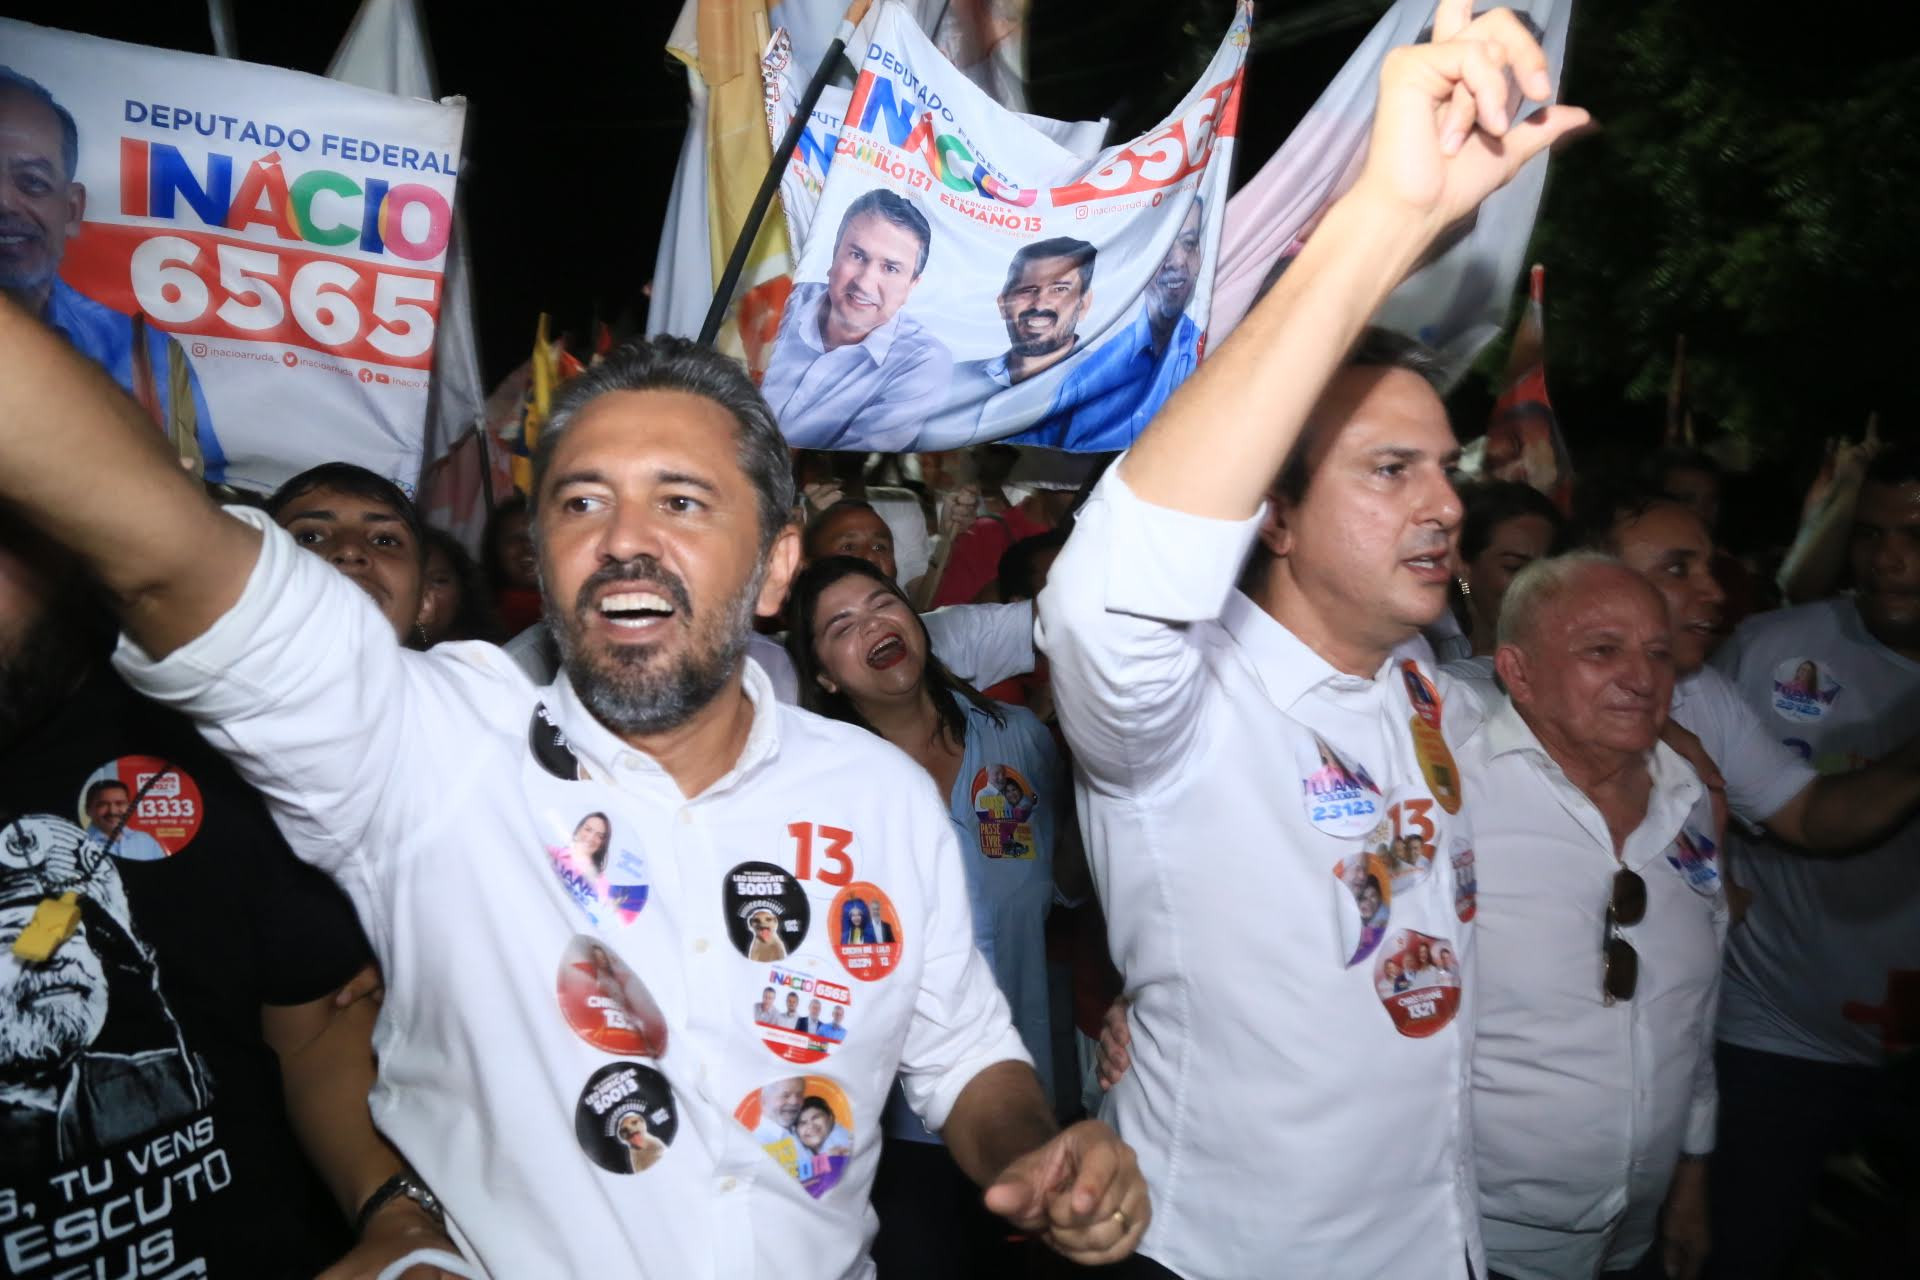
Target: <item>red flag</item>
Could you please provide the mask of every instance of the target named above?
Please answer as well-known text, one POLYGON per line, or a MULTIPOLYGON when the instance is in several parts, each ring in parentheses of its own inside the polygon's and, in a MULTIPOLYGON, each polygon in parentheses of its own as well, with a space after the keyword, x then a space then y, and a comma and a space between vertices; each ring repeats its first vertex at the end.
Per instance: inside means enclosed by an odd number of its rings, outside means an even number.
POLYGON ((1544 307, 1544 267, 1536 264, 1531 269, 1529 301, 1516 334, 1506 374, 1506 385, 1494 409, 1482 457, 1482 471, 1492 478, 1524 482, 1551 498, 1565 514, 1571 511, 1573 476, 1571 460, 1550 402, 1545 371, 1544 307))

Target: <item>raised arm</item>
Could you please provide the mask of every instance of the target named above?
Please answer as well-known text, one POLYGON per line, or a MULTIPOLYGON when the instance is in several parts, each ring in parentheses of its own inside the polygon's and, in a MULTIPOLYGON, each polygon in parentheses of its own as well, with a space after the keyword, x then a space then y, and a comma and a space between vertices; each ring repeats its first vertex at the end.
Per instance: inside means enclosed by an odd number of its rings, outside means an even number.
POLYGON ((1253 515, 1283 465, 1322 390, 1375 311, 1440 234, 1516 174, 1525 161, 1589 119, 1580 109, 1556 105, 1510 127, 1508 68, 1529 100, 1545 100, 1552 93, 1544 53, 1511 13, 1501 9, 1471 20, 1471 0, 1442 0, 1435 15, 1433 43, 1394 50, 1384 62, 1366 166, 1350 192, 1334 205, 1278 285, 1180 388, 1119 464, 1129 488, 1149 503, 1215 519, 1240 520, 1253 515))
POLYGON ((149 653, 161 657, 200 635, 238 599, 259 550, 258 532, 221 514, 168 448, 165 439, 107 374, 9 299, 0 295, 0 498, 75 553, 110 591, 127 632, 149 653))

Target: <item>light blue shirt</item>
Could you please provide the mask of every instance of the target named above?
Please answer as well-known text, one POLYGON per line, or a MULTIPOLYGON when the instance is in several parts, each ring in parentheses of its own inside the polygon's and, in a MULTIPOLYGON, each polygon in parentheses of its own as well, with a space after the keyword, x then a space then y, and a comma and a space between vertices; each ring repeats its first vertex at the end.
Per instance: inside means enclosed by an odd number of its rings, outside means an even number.
POLYGON ((914 451, 931 451, 962 447, 972 443, 983 434, 981 425, 987 400, 1012 386, 1006 353, 995 356, 956 364, 941 406, 920 431, 912 446, 914 451))
POLYGON ((1199 361, 1200 330, 1191 318, 1182 312, 1164 351, 1156 358, 1147 305, 1143 300, 1131 324, 1117 336, 1082 356, 1067 378, 1049 410, 1047 418, 1031 430, 1012 437, 1011 443, 1042 445, 1083 453, 1125 449, 1158 411, 1175 388, 1190 375, 1199 361))
MULTIPOLYGON (((133 319, 78 292, 58 278, 53 283, 43 319, 81 353, 96 361, 130 394, 136 395, 133 364, 133 319)), ((193 402, 198 441, 205 465, 205 478, 212 483, 224 482, 226 461, 212 422, 198 375, 189 360, 186 364, 193 402)), ((148 323, 145 335, 157 402, 163 415, 170 414, 169 349, 177 344, 169 334, 148 323)))
MULTIPOLYGON (((962 763, 949 797, 949 815, 964 859, 976 947, 987 961, 1010 1007, 1013 1021, 1031 1055, 1045 1095, 1052 1097, 1051 1050, 1045 919, 1054 899, 1053 854, 1057 822, 1073 820, 1072 786, 1051 734, 1034 714, 1022 707, 995 703, 1004 723, 962 698, 967 720, 967 739, 962 763), (989 782, 989 770, 997 765, 1022 781, 1017 804, 989 782)), ((896 1137, 925 1142, 938 1141, 908 1108, 896 1086, 886 1113, 886 1132, 896 1137)))
POLYGON ((856 343, 829 350, 822 330, 821 305, 827 293, 824 283, 801 284, 793 288, 761 389, 789 444, 801 448, 907 451, 927 419, 941 410, 954 369, 950 351, 923 325, 902 310, 856 343))
MULTIPOLYGON (((113 842, 109 851, 118 858, 129 861, 163 861, 168 855, 166 849, 150 834, 128 826, 123 828, 117 840, 113 842)), ((94 849, 108 848, 108 837, 99 827, 90 827, 86 834, 87 843, 94 849)))

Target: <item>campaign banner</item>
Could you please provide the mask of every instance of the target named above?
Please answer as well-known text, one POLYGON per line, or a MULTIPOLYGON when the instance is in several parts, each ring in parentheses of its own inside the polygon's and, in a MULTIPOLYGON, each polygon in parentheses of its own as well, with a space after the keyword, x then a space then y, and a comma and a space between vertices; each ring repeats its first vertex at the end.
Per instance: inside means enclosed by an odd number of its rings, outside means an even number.
POLYGON ((0 19, 0 126, 34 153, 13 155, 41 175, 34 195, 0 217, 0 284, 108 370, 210 480, 264 490, 321 461, 348 460, 412 489, 418 478, 464 115, 463 108, 401 98, 285 69, 138 46, 0 19))
MULTIPOLYGON (((780 194, 790 237, 796 243, 805 243, 852 95, 851 87, 830 84, 823 87, 795 149, 782 174, 780 194)), ((811 69, 795 61, 793 35, 783 28, 775 32, 761 60, 770 141, 776 146, 783 140, 804 93, 811 69)), ((1109 120, 1067 122, 1015 111, 1015 116, 1080 158, 1090 162, 1103 146, 1109 120)))
MULTIPOLYGON (((1276 153, 1229 202, 1221 245, 1211 332, 1216 345, 1230 334, 1273 278, 1299 252, 1329 207, 1352 186, 1361 170, 1371 129, 1381 66, 1394 48, 1430 40, 1433 0, 1399 0, 1384 14, 1276 153)), ((1502 331, 1510 312, 1514 282, 1523 264, 1546 178, 1549 156, 1543 152, 1478 207, 1396 290, 1376 316, 1374 322, 1421 340, 1434 350, 1449 386, 1464 375, 1482 348, 1502 331)), ((1541 43, 1557 91, 1565 58, 1573 0, 1512 0, 1510 7, 1541 43)), ((1543 104, 1520 102, 1512 118, 1521 119, 1543 104)))
MULTIPOLYGON (((646 332, 698 335, 730 252, 773 156, 771 144, 759 137, 761 104, 759 53, 771 30, 788 30, 803 84, 820 61, 843 21, 844 0, 686 0, 666 45, 669 53, 686 65, 690 96, 688 122, 656 260, 646 332)), ((967 76, 998 101, 1017 109, 1024 104, 1026 0, 907 0, 914 21, 967 76)), ((744 360, 757 378, 762 373, 791 286, 792 248, 779 218, 764 221, 714 344, 744 360)), ((849 47, 856 60, 865 40, 849 47)))
POLYGON ((805 170, 784 174, 789 224, 798 243, 794 285, 761 386, 791 445, 828 449, 924 452, 1002 438, 1082 452, 1125 448, 1204 354, 1215 255, 1224 214, 1251 12, 1244 3, 1201 79, 1159 127, 1091 158, 1073 149, 1083 127, 1036 121, 1001 106, 952 66, 895 0, 888 0, 855 60, 858 72, 816 194, 805 170))

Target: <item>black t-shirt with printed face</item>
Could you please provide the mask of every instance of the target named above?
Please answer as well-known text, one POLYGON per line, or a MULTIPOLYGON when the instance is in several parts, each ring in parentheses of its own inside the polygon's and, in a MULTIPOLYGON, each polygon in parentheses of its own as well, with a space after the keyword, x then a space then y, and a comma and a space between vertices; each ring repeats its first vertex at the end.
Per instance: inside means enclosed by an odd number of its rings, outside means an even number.
POLYGON ((292 856, 257 796, 182 717, 139 698, 103 668, 46 724, 0 752, 0 1274, 34 1280, 83 1276, 312 1277, 349 1247, 348 1229, 299 1150, 286 1118, 276 1057, 260 1036, 260 1006, 304 1003, 330 994, 370 958, 350 903, 330 879, 292 856), (11 946, 36 913, 51 914, 65 892, 74 892, 80 921, 43 963, 22 959, 11 946))

